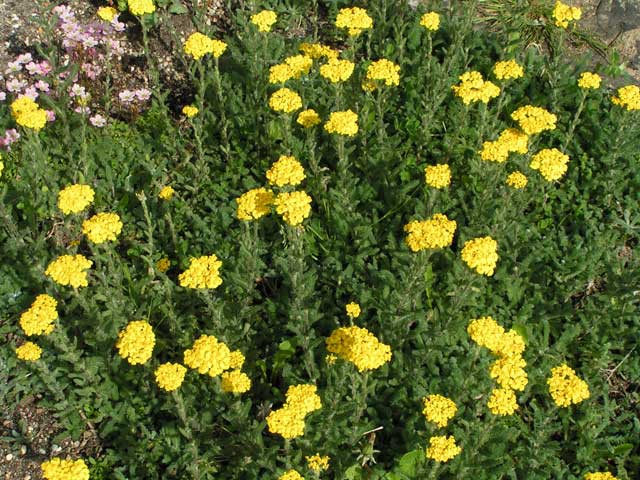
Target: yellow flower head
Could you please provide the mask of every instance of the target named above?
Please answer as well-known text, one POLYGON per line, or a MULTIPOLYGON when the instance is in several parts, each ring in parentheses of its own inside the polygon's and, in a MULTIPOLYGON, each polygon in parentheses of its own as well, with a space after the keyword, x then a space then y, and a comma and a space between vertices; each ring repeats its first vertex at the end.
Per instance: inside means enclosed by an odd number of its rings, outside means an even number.
POLYGON ((234 369, 241 369, 244 364, 245 360, 245 357, 241 351, 237 350, 231 352, 230 357, 230 363, 229 368, 234 369))
POLYGON ((481 346, 488 348, 492 351, 497 351, 502 341, 502 338, 505 333, 504 328, 497 323, 492 317, 487 316, 477 319, 473 319, 467 327, 467 331, 474 342, 481 346))
POLYGON ((318 114, 315 110, 311 109, 307 109, 299 113, 296 122, 305 128, 309 128, 319 124, 321 122, 320 118, 318 114))
POLYGON ((567 407, 573 404, 577 404, 590 397, 589 387, 586 382, 579 378, 572 369, 565 364, 556 367, 551 370, 552 376, 546 381, 549 387, 549 391, 555 403, 561 407, 567 407))
POLYGON ((337 28, 347 28, 349 36, 357 36, 365 30, 373 27, 373 19, 368 15, 366 10, 358 7, 354 7, 350 8, 342 8, 337 15, 335 24, 337 28))
POLYGON ((278 479, 279 480, 304 480, 304 476, 303 478, 296 470, 291 469, 282 474, 278 479))
POLYGON ((640 110, 640 87, 633 85, 622 87, 617 90, 617 96, 612 97, 612 103, 622 107, 629 111, 640 110))
POLYGON ((428 12, 421 16, 420 25, 424 27, 430 31, 435 31, 439 28, 440 24, 440 17, 438 13, 434 12, 428 12))
POLYGON ((180 364, 168 362, 170 363, 164 363, 157 367, 154 373, 156 382, 161 389, 170 392, 175 390, 180 387, 184 380, 186 368, 180 364))
POLYGON ((476 270, 480 274, 489 276, 493 275, 499 257, 497 253, 497 242, 489 236, 471 239, 465 243, 461 252, 462 259, 469 267, 476 270))
POLYGON ((585 480, 616 480, 618 479, 609 472, 597 472, 593 473, 589 473, 585 474, 584 479, 585 480))
POLYGON ((319 472, 328 470, 330 457, 328 456, 322 456, 318 453, 311 456, 306 456, 307 464, 310 469, 317 473, 319 472))
POLYGON ((345 306, 347 316, 352 319, 358 318, 361 313, 361 308, 359 304, 355 302, 351 302, 345 306))
POLYGON ((214 58, 218 58, 225 52, 227 48, 227 44, 225 42, 215 39, 213 40, 212 41, 212 50, 211 52, 214 58))
POLYGON ((342 359, 352 362, 360 372, 371 370, 375 370, 391 360, 392 354, 389 346, 380 342, 377 338, 366 329, 355 326, 349 327, 342 327, 333 331, 326 341, 326 347, 328 351, 335 354, 342 359))
POLYGON ((200 289, 205 288, 216 288, 222 284, 222 280, 219 274, 219 270, 222 263, 215 254, 208 256, 203 256, 196 258, 191 258, 189 268, 179 275, 178 279, 181 287, 194 288, 200 289))
POLYGON ((37 131, 41 130, 45 125, 47 121, 47 115, 46 111, 40 108, 34 100, 26 96, 21 96, 12 102, 11 107, 12 115, 18 125, 37 131))
POLYGON ((213 52, 213 40, 207 36, 199 32, 195 32, 188 37, 184 44, 184 52, 195 59, 200 60, 205 55, 213 52))
POLYGON ((395 86, 399 85, 400 77, 399 75, 400 71, 400 67, 387 59, 381 59, 371 63, 367 68, 366 79, 371 82, 383 82, 387 86, 395 86))
POLYGON ((348 60, 343 60, 335 58, 330 58, 328 62, 320 67, 320 75, 328 79, 333 83, 343 82, 350 78, 354 70, 355 64, 348 60))
POLYGON ((557 116, 549 112, 544 108, 527 105, 519 108, 511 114, 511 118, 517 122, 522 130, 528 135, 536 134, 546 130, 553 130, 556 128, 557 116))
POLYGON ((302 384, 298 385, 293 385, 288 388, 285 396, 286 398, 285 407, 292 409, 302 415, 306 415, 321 408, 321 400, 317 393, 317 386, 310 384, 302 384))
POLYGON ((528 182, 527 177, 523 173, 519 171, 515 171, 510 174, 509 175, 506 180, 507 185, 516 189, 521 189, 525 188, 528 182))
POLYGON ((578 80, 578 86, 583 89, 598 89, 601 84, 602 78, 597 74, 589 72, 583 72, 578 80))
POLYGON ((430 165, 425 168, 425 178, 426 184, 432 187, 439 189, 445 188, 449 186, 451 181, 451 171, 449 165, 445 164, 439 164, 437 165, 430 165))
POLYGON ((263 10, 258 13, 251 16, 251 23, 257 26, 260 32, 268 32, 271 30, 272 26, 277 20, 277 16, 276 12, 269 10, 263 10))
POLYGON ((86 269, 90 268, 94 263, 90 260, 86 259, 83 255, 78 254, 76 255, 64 255, 59 257, 48 265, 45 274, 53 279, 57 283, 64 286, 69 285, 75 288, 88 286, 86 269))
POLYGON ((437 394, 433 394, 423 398, 423 410, 422 412, 427 421, 434 423, 441 428, 445 428, 451 418, 452 419, 457 411, 457 406, 451 399, 437 394))
POLYGON ((304 433, 305 426, 304 415, 302 415, 290 408, 283 407, 276 410, 272 410, 266 419, 267 425, 270 432, 272 433, 281 435, 284 439, 290 439, 302 436, 304 433))
POLYGON ((160 259, 156 262, 156 269, 162 273, 167 272, 170 267, 171 263, 169 259, 165 257, 160 259))
POLYGON ((455 95, 461 98, 464 104, 468 104, 480 101, 487 104, 491 98, 497 97, 500 93, 500 88, 491 82, 483 80, 482 75, 476 71, 470 71, 463 74, 459 77, 460 83, 451 87, 455 95))
POLYGON ((128 361, 131 365, 142 364, 146 363, 151 357, 155 342, 155 335, 151 326, 147 321, 141 320, 131 322, 119 333, 116 345, 120 357, 128 361))
POLYGON ((451 245, 457 225, 456 220, 450 220, 443 214, 434 214, 430 219, 422 221, 413 221, 404 226, 404 231, 408 233, 405 240, 410 249, 414 252, 416 252, 428 249, 445 248, 451 245))
POLYGON ((29 341, 16 348, 16 355, 18 359, 25 361, 36 361, 40 359, 42 353, 42 349, 36 344, 29 341))
POLYGON ((496 141, 487 141, 483 143, 483 147, 480 153, 481 158, 486 161, 494 161, 499 163, 503 163, 507 160, 510 153, 515 152, 525 154, 528 150, 528 144, 529 136, 520 130, 514 128, 510 128, 502 131, 496 141))
POLYGON ((140 16, 153 13, 156 9, 155 5, 153 0, 128 0, 128 4, 129 10, 132 14, 136 16, 140 16))
POLYGON ((571 7, 557 0, 553 12, 553 17, 555 21, 556 26, 563 28, 567 28, 570 22, 579 20, 581 17, 581 9, 576 7, 571 7))
POLYGON ((39 335, 43 334, 48 335, 54 330, 54 322, 58 319, 57 302, 54 298, 46 294, 39 294, 36 298, 28 310, 22 313, 19 322, 21 327, 27 336, 39 335))
POLYGON ((533 156, 530 165, 531 168, 540 172, 546 180, 550 182, 560 179, 566 172, 568 167, 569 157, 555 148, 550 149, 544 149, 533 156))
POLYGON ((237 207, 236 215, 239 220, 253 220, 258 219, 270 212, 270 206, 273 204, 274 196, 273 192, 263 187, 259 188, 253 189, 245 193, 236 199, 237 207))
POLYGON ((334 133, 349 136, 355 136, 358 131, 358 115, 350 109, 346 111, 331 112, 329 119, 325 124, 324 129, 329 133, 334 133))
POLYGON ((221 377, 221 387, 224 392, 238 394, 247 392, 251 387, 251 380, 246 374, 237 369, 228 372, 224 372, 221 377))
POLYGON ((214 377, 229 369, 231 361, 231 351, 225 343, 219 341, 215 336, 207 335, 201 335, 194 343, 192 347, 184 352, 184 364, 190 368, 195 369, 202 374, 207 374, 214 377))
POLYGON ((296 226, 302 223, 302 221, 310 215, 312 198, 303 191, 297 191, 293 192, 287 192, 279 193, 275 199, 274 204, 276 208, 276 212, 282 216, 286 223, 293 226, 296 226))
POLYGON ((447 462, 456 456, 461 452, 461 448, 456 445, 455 438, 452 436, 434 436, 429 439, 429 446, 426 450, 426 457, 441 462, 447 462))
POLYGON ((503 61, 497 62, 494 66, 493 70, 494 74, 498 80, 513 79, 520 78, 524 76, 524 71, 523 67, 513 60, 509 60, 507 61, 503 61))
POLYGON ((99 18, 108 22, 111 22, 117 14, 118 12, 115 8, 108 6, 104 6, 106 7, 100 7, 97 11, 97 15, 99 18))
POLYGON ((266 176, 270 184, 280 187, 287 185, 297 186, 305 179, 304 167, 292 156, 288 156, 282 155, 271 167, 266 173, 266 176))
POLYGON ((299 48, 305 55, 313 59, 325 58, 329 59, 338 57, 339 53, 338 51, 330 47, 323 45, 319 43, 302 43, 299 48))
POLYGON ((114 213, 99 213, 88 219, 83 222, 83 232, 94 244, 100 244, 109 241, 115 241, 122 229, 123 225, 118 215, 114 213))
POLYGON ((491 366, 490 373, 491 378, 495 379, 500 386, 506 389, 519 391, 523 391, 528 383, 528 378, 524 368, 526 365, 526 361, 518 355, 514 356, 504 356, 496 360, 491 366))
POLYGON ((517 402, 515 393, 510 388, 497 388, 492 390, 487 406, 493 414, 501 416, 512 415, 519 408, 517 402))
POLYGON ((83 459, 74 460, 65 460, 57 457, 41 464, 41 468, 42 474, 45 480, 89 480, 90 476, 89 470, 83 459))
POLYGON ((302 99, 298 93, 285 87, 274 92, 271 96, 269 102, 269 106, 274 110, 280 112, 290 113, 301 108, 302 106, 302 99))
POLYGON ((188 118, 192 118, 196 116, 199 112, 199 109, 196 107, 191 105, 187 105, 182 108, 182 113, 188 118))
POLYGON ((175 190, 170 186, 164 186, 160 191, 158 194, 158 197, 163 200, 167 201, 171 199, 175 193, 175 190))
POLYGON ((64 214, 75 213, 79 213, 93 202, 95 194, 94 190, 89 185, 75 184, 67 187, 60 191, 58 195, 58 206, 64 214))

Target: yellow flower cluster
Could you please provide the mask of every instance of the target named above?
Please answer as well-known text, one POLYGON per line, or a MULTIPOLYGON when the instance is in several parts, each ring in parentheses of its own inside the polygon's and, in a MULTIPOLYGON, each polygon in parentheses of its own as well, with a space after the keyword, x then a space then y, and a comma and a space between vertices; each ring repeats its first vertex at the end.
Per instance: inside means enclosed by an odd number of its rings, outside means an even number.
POLYGON ((422 412, 427 421, 434 423, 440 428, 444 428, 455 415, 457 411, 457 405, 450 399, 438 394, 432 394, 423 398, 423 410, 422 412))
POLYGON ((584 480, 616 480, 618 479, 609 472, 596 472, 592 473, 588 473, 584 475, 584 480))
POLYGON ((497 242, 489 236, 472 239, 465 243, 461 252, 462 260, 471 268, 476 270, 480 274, 489 276, 493 275, 499 257, 497 253, 497 242))
POLYGON ((399 77, 400 67, 387 59, 381 59, 371 63, 367 69, 366 76, 366 80, 370 82, 383 82, 387 86, 399 86, 400 76, 399 77))
POLYGON ((500 61, 495 64, 493 70, 495 77, 500 80, 509 79, 515 79, 520 78, 524 76, 524 71, 523 67, 513 60, 506 61, 500 61))
POLYGON ((428 12, 421 16, 420 25, 431 31, 435 31, 439 28, 440 24, 440 17, 438 13, 434 12, 428 12))
POLYGON ((352 362, 360 372, 377 369, 386 363, 390 361, 392 355, 390 346, 382 343, 371 333, 367 329, 354 326, 349 327, 342 327, 333 331, 326 341, 326 346, 328 351, 335 354, 342 359, 352 362))
POLYGON ((524 154, 528 152, 528 145, 529 135, 518 129, 510 128, 502 131, 496 141, 484 141, 482 149, 480 153, 481 158, 486 161, 494 161, 500 163, 505 162, 508 158, 509 154, 513 152, 524 154))
POLYGON ((182 108, 182 113, 188 118, 192 118, 196 116, 199 112, 199 109, 196 107, 191 105, 187 105, 182 108))
POLYGON ((317 387, 314 385, 303 385, 289 386, 286 395, 286 399, 284 405, 280 409, 274 410, 267 416, 266 420, 270 432, 281 435, 284 439, 289 439, 301 436, 304 434, 305 423, 304 422, 306 416, 316 410, 320 409, 322 405, 320 397, 317 394, 317 387))
POLYGON ((544 149, 540 151, 532 157, 530 165, 531 168, 539 171, 546 180, 550 182, 560 179, 567 172, 567 164, 569 161, 569 157, 555 148, 550 149, 544 149))
POLYGON ((365 30, 373 27, 373 19, 368 15, 366 10, 358 7, 354 7, 350 8, 342 8, 337 15, 335 24, 337 28, 347 28, 349 36, 357 36, 365 30))
POLYGON ((296 191, 292 192, 283 192, 278 194, 274 200, 274 204, 276 208, 276 212, 282 216, 285 222, 292 226, 296 226, 302 223, 302 221, 310 215, 312 198, 305 191, 296 191))
POLYGON ((88 284, 86 269, 90 268, 94 263, 90 260, 86 259, 83 255, 78 254, 76 255, 64 255, 59 257, 48 265, 45 274, 53 279, 57 283, 64 286, 69 285, 75 288, 82 287, 86 287, 88 284))
POLYGON ((495 361, 490 370, 490 377, 496 380, 498 384, 505 388, 519 391, 523 391, 528 382, 528 378, 524 368, 527 362, 519 355, 513 355, 511 356, 502 356, 495 361))
POLYGON ((513 390, 506 388, 494 388, 488 401, 487 406, 493 414, 503 416, 514 414, 518 407, 516 396, 513 390))
POLYGON ((40 108, 34 100, 26 96, 21 96, 12 102, 11 107, 12 116, 17 121, 18 125, 38 131, 44 127, 47 121, 47 114, 45 110, 40 108))
POLYGON ((169 259, 165 257, 163 257, 156 262, 156 267, 159 272, 163 273, 167 271, 168 271, 169 267, 170 267, 171 263, 169 259))
POLYGON ((330 58, 328 62, 320 67, 320 75, 334 83, 345 81, 350 78, 354 70, 355 64, 348 60, 343 60, 336 58, 330 58))
POLYGON ((350 109, 346 111, 331 112, 329 119, 325 124, 324 129, 329 133, 334 133, 349 136, 355 136, 358 131, 358 115, 350 109))
POLYGON ((141 320, 131 322, 119 333, 116 345, 120 357, 128 361, 131 365, 142 364, 146 363, 151 357, 155 342, 155 335, 151 326, 147 321, 141 320))
POLYGON ((200 60, 205 54, 212 54, 216 58, 220 57, 227 48, 227 44, 219 40, 213 39, 199 32, 195 32, 188 37, 183 46, 184 52, 192 57, 196 60, 200 60))
POLYGON ((297 79, 309 72, 313 64, 313 59, 306 55, 295 55, 285 59, 284 63, 275 65, 270 68, 269 79, 269 83, 274 84, 283 83, 290 79, 297 79))
POLYGON ((361 313, 361 308, 359 304, 355 302, 349 302, 351 303, 347 304, 345 308, 347 316, 352 319, 358 318, 361 313))
POLYGON ((82 230, 93 243, 97 244, 101 244, 107 241, 115 241, 122 229, 123 225, 118 215, 114 213, 99 213, 88 219, 83 222, 82 230))
POLYGON ((551 370, 551 377, 546 381, 549 387, 549 391, 556 405, 563 407, 567 407, 573 404, 577 404, 590 397, 590 393, 588 384, 577 376, 574 370, 565 364, 560 365, 551 370))
POLYGON ((60 191, 58 195, 58 207, 64 214, 77 213, 83 210, 93 202, 95 194, 94 190, 89 185, 75 184, 67 187, 60 191))
POLYGON ((622 107, 629 111, 640 110, 640 87, 633 85, 622 87, 617 90, 617 96, 612 97, 612 103, 622 107))
POLYGON ((164 186, 160 191, 158 194, 158 197, 163 200, 167 201, 171 199, 175 193, 175 190, 170 186, 164 186))
POLYGON ((39 294, 36 298, 28 310, 21 314, 19 322, 21 327, 27 336, 39 335, 43 334, 48 335, 53 331, 55 319, 58 319, 57 302, 54 298, 46 294, 39 294))
POLYGON ((253 220, 258 219, 270 212, 270 207, 273 203, 274 195, 272 191, 263 187, 250 190, 236 199, 237 207, 236 215, 239 220, 253 220))
POLYGON ((319 124, 321 122, 320 118, 318 114, 315 110, 311 109, 307 109, 299 113, 296 122, 305 128, 309 128, 319 124))
POLYGON ((528 135, 536 134, 546 130, 555 130, 557 119, 556 115, 549 112, 544 108, 527 105, 517 109, 511 114, 511 118, 516 121, 517 121, 521 129, 528 135))
POLYGON ((73 460, 65 460, 57 457, 43 463, 39 466, 42 471, 42 476, 47 480, 89 480, 89 468, 83 459, 73 460))
POLYGON ((235 394, 243 393, 249 390, 251 386, 251 380, 246 374, 237 369, 222 373, 221 381, 221 386, 223 391, 230 393, 237 393, 235 394))
POLYGON ((328 470, 329 466, 329 460, 330 460, 329 456, 321 456, 317 453, 313 455, 304 457, 306 458, 308 467, 313 471, 317 473, 319 472, 328 470))
POLYGON ((187 367, 198 370, 200 374, 207 374, 212 377, 216 377, 226 370, 230 369, 231 357, 231 351, 225 343, 219 341, 215 336, 207 335, 201 335, 194 343, 192 347, 184 352, 184 363, 187 367))
POLYGON ((99 18, 108 22, 111 22, 117 13, 117 11, 115 8, 107 6, 108 7, 102 7, 98 8, 97 13, 97 15, 99 18))
POLYGON ((526 176, 522 172, 518 171, 514 171, 507 177, 506 181, 507 185, 517 189, 521 189, 526 187, 528 180, 526 176))
POLYGON ((451 181, 451 171, 449 165, 445 164, 436 164, 438 165, 427 166, 425 169, 425 178, 426 184, 432 187, 440 189, 445 188, 449 186, 451 181))
POLYGON ((404 231, 409 233, 405 240, 410 249, 414 252, 421 251, 427 249, 445 248, 451 245, 455 231, 458 223, 454 220, 450 220, 443 214, 434 214, 430 219, 422 221, 413 221, 404 226, 404 231))
POLYGON ((128 0, 128 4, 129 10, 133 15, 137 16, 141 16, 145 14, 150 14, 154 12, 156 8, 153 0, 128 0))
POLYGON ((268 32, 271 30, 272 26, 277 20, 277 16, 276 12, 269 10, 263 10, 258 13, 251 16, 251 23, 257 26, 260 32, 268 32))
POLYGON ((329 59, 338 57, 339 53, 338 51, 328 46, 318 43, 302 43, 299 48, 305 55, 314 59, 325 58, 329 59))
POLYGON ((18 359, 25 361, 36 361, 41 358, 42 350, 36 343, 28 341, 16 348, 16 355, 18 359))
POLYGON ((567 28, 570 22, 579 20, 581 17, 581 9, 576 7, 571 7, 559 1, 557 1, 554 7, 553 13, 553 17, 555 21, 555 25, 562 28, 567 28))
POLYGON ((266 176, 270 184, 280 187, 287 185, 297 186, 305 179, 305 174, 303 166, 292 156, 288 156, 282 155, 271 167, 266 173, 266 176))
POLYGON ((599 75, 594 73, 588 72, 583 72, 578 80, 578 86, 583 89, 596 89, 600 87, 602 79, 599 75))
POLYGON ((452 436, 434 436, 429 439, 429 446, 426 450, 426 457, 441 462, 447 462, 456 456, 461 452, 461 448, 456 445, 455 438, 452 436))
POLYGON ((222 263, 215 254, 208 256, 203 256, 196 258, 191 258, 189 268, 178 276, 180 286, 190 288, 200 289, 205 288, 216 288, 222 284, 222 280, 219 274, 219 270, 222 263))
POLYGON ((186 369, 182 364, 166 362, 157 367, 154 373, 156 382, 161 389, 170 392, 175 390, 180 387, 184 380, 186 369))
POLYGON ((278 478, 278 480, 304 480, 304 477, 301 475, 295 470, 292 469, 287 471, 278 478))
POLYGON ((460 85, 454 85, 451 87, 455 95, 461 98, 464 104, 468 105, 469 103, 480 101, 487 104, 491 98, 497 97, 500 93, 500 88, 490 81, 484 81, 481 72, 473 71, 463 73, 460 77, 460 85))
POLYGON ((231 352, 230 357, 229 369, 241 369, 243 366, 245 361, 245 357, 243 353, 238 350, 236 350, 231 352))
POLYGON ((302 106, 302 100, 299 94, 285 87, 274 92, 271 96, 269 101, 269 105, 273 110, 281 112, 290 113, 301 108, 302 106))

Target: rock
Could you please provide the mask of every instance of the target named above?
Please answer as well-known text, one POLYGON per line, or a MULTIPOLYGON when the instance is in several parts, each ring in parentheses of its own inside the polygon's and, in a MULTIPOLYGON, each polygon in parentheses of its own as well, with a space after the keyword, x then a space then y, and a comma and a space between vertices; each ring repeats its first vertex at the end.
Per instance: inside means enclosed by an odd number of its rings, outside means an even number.
POLYGON ((600 0, 597 5, 596 10, 596 15, 598 26, 608 34, 613 35, 635 29, 640 27, 640 0, 600 0))

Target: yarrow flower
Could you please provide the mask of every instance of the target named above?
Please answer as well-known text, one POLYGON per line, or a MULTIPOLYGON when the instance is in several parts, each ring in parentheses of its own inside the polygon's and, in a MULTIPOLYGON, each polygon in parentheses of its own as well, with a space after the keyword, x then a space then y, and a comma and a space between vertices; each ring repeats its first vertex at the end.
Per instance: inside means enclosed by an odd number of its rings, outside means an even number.
POLYGON ((224 392, 238 394, 247 392, 251 387, 251 380, 246 374, 237 369, 228 372, 224 372, 221 377, 221 387, 224 392))
POLYGON ((511 415, 519 408, 517 402, 515 393, 510 388, 496 388, 498 389, 493 389, 487 405, 490 410, 493 414, 502 416, 511 415))
POLYGON ((451 171, 449 165, 445 164, 438 164, 436 165, 430 165, 425 168, 425 180, 426 184, 432 187, 439 189, 445 188, 449 186, 451 182, 451 171))
POLYGON ((581 9, 577 7, 571 7, 559 1, 557 1, 554 7, 553 13, 553 17, 555 21, 555 25, 562 28, 567 28, 570 22, 579 20, 581 17, 581 9))
POLYGON ((99 18, 108 22, 112 22, 112 21, 117 14, 118 12, 115 8, 107 6, 106 7, 102 7, 98 8, 97 13, 97 15, 99 18))
POLYGON ((184 380, 185 374, 187 370, 183 365, 175 363, 164 363, 157 367, 154 373, 156 382, 160 388, 168 392, 174 391, 180 387, 184 380))
POLYGON ((483 79, 479 71, 473 71, 463 73, 460 77, 460 85, 454 85, 451 87, 455 95, 461 98, 465 105, 475 102, 480 101, 487 104, 491 98, 497 97, 500 93, 500 88, 491 82, 483 79))
POLYGON ((202 374, 207 374, 212 377, 216 377, 226 370, 230 369, 231 355, 231 351, 225 343, 219 341, 215 336, 207 335, 201 335, 194 343, 192 347, 184 352, 184 364, 190 368, 195 369, 202 374))
POLYGON ((13 117, 19 125, 37 131, 41 130, 47 122, 48 118, 46 110, 40 108, 36 102, 31 98, 23 94, 11 103, 11 112, 13 117))
POLYGON ((88 286, 86 269, 90 268, 94 263, 90 260, 86 259, 83 255, 78 254, 76 255, 64 255, 59 257, 48 265, 45 274, 53 279, 57 283, 64 286, 69 285, 75 288, 88 286))
POLYGON ((297 186, 305 179, 304 167, 292 156, 288 156, 282 155, 271 167, 266 173, 266 176, 270 184, 280 187, 287 185, 297 186))
POLYGON ((511 118, 517 122, 522 130, 528 135, 536 134, 546 130, 553 130, 556 128, 557 116, 549 112, 544 108, 527 105, 517 109, 511 114, 511 118))
POLYGON ((373 27, 373 19, 368 15, 366 10, 358 7, 353 7, 351 8, 342 8, 337 15, 335 24, 337 28, 347 28, 349 36, 356 36, 360 34, 365 30, 373 27))
POLYGON ((596 472, 592 473, 588 473, 584 475, 584 480, 616 480, 618 479, 609 472, 596 472))
POLYGON ((371 63, 367 68, 366 79, 371 82, 383 82, 387 86, 395 86, 399 85, 400 77, 399 78, 400 67, 389 60, 385 59, 381 59, 371 63))
POLYGON ((451 418, 452 419, 457 411, 456 403, 444 396, 436 394, 433 394, 423 398, 423 410, 422 412, 427 421, 434 423, 441 428, 445 428, 451 418))
POLYGON ((29 308, 21 314, 19 322, 21 327, 27 336, 39 335, 43 334, 48 335, 54 330, 54 323, 59 317, 57 310, 57 301, 52 297, 46 294, 39 294, 29 308))
POLYGON ((269 10, 263 10, 258 13, 251 16, 251 23, 257 26, 260 32, 268 32, 271 30, 272 26, 277 20, 277 16, 276 12, 269 10))
POLYGON ((269 102, 269 106, 274 110, 280 112, 290 113, 301 108, 302 106, 302 100, 299 94, 285 87, 274 92, 271 96, 269 102))
POLYGON ((575 371, 565 364, 556 367, 551 370, 551 377, 546 381, 549 387, 549 391, 556 405, 563 407, 567 407, 573 404, 577 404, 590 397, 589 386, 575 374, 575 371))
POLYGON ((517 189, 521 189, 525 188, 528 182, 527 177, 523 173, 519 171, 515 171, 510 174, 509 175, 506 180, 507 185, 517 189))
POLYGON ((270 413, 266 419, 269 431, 281 435, 284 439, 289 439, 304 435, 305 421, 306 414, 307 415, 321 408, 321 400, 317 393, 317 387, 314 385, 303 385, 289 386, 285 396, 286 400, 284 404, 280 409, 274 410, 270 413))
POLYGON ((60 191, 58 195, 58 207, 64 214, 75 213, 79 213, 87 207, 93 202, 95 194, 94 190, 89 185, 75 184, 67 187, 60 191))
POLYGON ((167 272, 171 264, 170 260, 165 257, 160 259, 156 262, 156 269, 162 273, 167 272))
POLYGON ((294 192, 283 192, 278 194, 274 200, 274 204, 277 213, 281 215, 285 222, 293 226, 297 226, 310 215, 312 198, 305 191, 296 191, 294 192))
POLYGON ((153 13, 156 9, 155 5, 153 0, 128 0, 128 4, 129 10, 132 14, 136 16, 140 16, 153 13))
POLYGON ((416 252, 428 249, 445 248, 452 244, 453 238, 457 225, 456 220, 450 220, 443 214, 434 214, 430 219, 422 221, 413 221, 404 226, 404 231, 408 233, 405 240, 410 249, 414 252, 416 252))
POLYGON ((219 274, 219 270, 222 263, 215 254, 208 256, 203 256, 196 258, 191 258, 188 269, 181 273, 178 278, 180 286, 190 288, 195 288, 199 289, 206 288, 216 288, 222 284, 222 280, 219 274))
POLYGON ((345 81, 350 78, 354 70, 355 64, 348 60, 343 60, 335 58, 330 58, 328 62, 320 67, 320 75, 329 80, 333 83, 337 83, 345 81))
POLYGON ((270 212, 270 208, 274 200, 274 196, 273 192, 263 187, 248 191, 236 199, 237 207, 236 215, 239 220, 253 220, 258 219, 270 212))
POLYGON ((447 462, 456 456, 461 452, 461 448, 456 445, 455 438, 452 436, 434 436, 429 439, 429 446, 426 450, 426 457, 441 462, 447 462))
POLYGON ((297 79, 309 72, 313 64, 313 59, 306 55, 294 55, 286 58, 283 63, 272 66, 269 72, 269 83, 274 84, 283 83, 290 79, 297 79))
POLYGON ((346 111, 331 112, 329 119, 325 124, 324 129, 329 133, 334 133, 349 136, 355 136, 358 131, 358 115, 350 109, 346 111))
POLYGON ((237 350, 231 352, 230 357, 230 361, 229 368, 232 369, 241 369, 244 364, 245 360, 245 357, 241 351, 237 350))
POLYGON ((508 128, 501 132, 497 140, 493 141, 487 141, 483 143, 483 147, 480 153, 482 160, 503 163, 508 159, 509 154, 513 152, 523 154, 528 153, 528 144, 529 136, 521 130, 513 128, 508 128))
POLYGON ((600 87, 602 79, 599 75, 594 73, 588 72, 583 72, 578 80, 578 86, 583 89, 596 89, 600 87))
POLYGON ((462 260, 471 268, 475 270, 480 274, 489 276, 493 275, 499 257, 497 253, 497 242, 489 236, 471 239, 465 243, 461 252, 462 260))
POLYGON ((530 165, 532 169, 540 171, 543 177, 549 182, 558 180, 566 173, 569 160, 569 156, 554 148, 550 149, 544 149, 540 151, 532 157, 530 165))
POLYGON ((151 357, 155 342, 155 335, 151 326, 147 321, 141 320, 131 322, 119 333, 116 345, 120 357, 128 361, 131 365, 142 364, 146 363, 151 357))
POLYGON ((291 469, 282 474, 278 479, 279 480, 304 480, 304 476, 303 478, 296 470, 291 469))
POLYGON ((41 468, 42 474, 45 480, 89 480, 90 476, 89 469, 83 459, 73 460, 65 460, 57 457, 41 464, 41 468))
POLYGON ((622 107, 629 111, 640 110, 640 87, 633 85, 622 87, 617 90, 617 96, 612 97, 612 103, 622 107))
POLYGON ((375 370, 391 360, 392 353, 389 345, 383 344, 371 333, 367 329, 354 326, 349 327, 342 327, 333 331, 326 341, 326 347, 329 352, 334 354, 343 359, 352 362, 360 372, 371 370, 375 370))
POLYGON ((195 60, 200 60, 205 54, 212 54, 216 59, 223 54, 227 47, 226 43, 219 40, 213 39, 205 35, 198 32, 195 32, 189 36, 184 45, 184 52, 188 55, 192 56, 195 60))
POLYGON ((296 122, 305 128, 309 128, 319 124, 321 122, 320 118, 318 114, 315 110, 311 109, 307 109, 299 113, 296 122))
POLYGON ((523 391, 528 383, 528 378, 524 369, 526 362, 519 354, 510 356, 502 356, 494 362, 490 370, 490 377, 496 379, 500 386, 507 389, 519 391, 523 391))
POLYGON ((304 55, 309 57, 313 59, 324 58, 330 59, 331 58, 337 58, 339 54, 338 51, 328 46, 318 43, 302 43, 299 48, 304 55))
POLYGON ((114 213, 99 213, 84 221, 82 228, 84 234, 95 244, 101 244, 107 241, 115 241, 122 229, 123 225, 118 215, 114 213))
POLYGON ((160 191, 158 194, 158 197, 163 200, 167 201, 171 199, 175 193, 175 190, 170 186, 164 186, 160 191))
POLYGON ((199 112, 199 109, 196 107, 191 105, 187 105, 182 108, 182 113, 188 118, 192 118, 196 116, 199 112))
POLYGON ((421 16, 420 25, 430 31, 435 31, 439 28, 440 24, 440 17, 438 13, 434 12, 428 12, 421 16))
POLYGON ((494 65, 493 71, 495 75, 498 80, 513 79, 520 78, 524 76, 524 70, 522 66, 518 64, 515 60, 510 60, 506 61, 502 61, 498 62, 494 65))
POLYGON ((361 313, 361 308, 359 304, 354 302, 351 302, 345 306, 347 316, 352 319, 358 318, 361 313))
POLYGON ((32 342, 28 341, 16 348, 16 355, 18 359, 25 361, 36 361, 41 358, 42 350, 38 345, 32 342))
POLYGON ((317 473, 319 472, 328 470, 329 466, 329 460, 330 460, 329 456, 322 456, 318 453, 311 456, 306 456, 307 464, 310 469, 317 473))

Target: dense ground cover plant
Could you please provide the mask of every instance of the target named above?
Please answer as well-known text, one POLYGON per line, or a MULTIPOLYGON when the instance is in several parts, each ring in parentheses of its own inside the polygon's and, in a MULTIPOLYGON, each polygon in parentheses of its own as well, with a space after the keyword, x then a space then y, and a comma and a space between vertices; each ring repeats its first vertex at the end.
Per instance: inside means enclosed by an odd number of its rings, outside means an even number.
POLYGON ((191 12, 197 30, 174 46, 193 88, 189 103, 174 105, 147 45, 157 25, 169 22, 174 3, 130 0, 95 17, 106 26, 81 27, 68 7, 50 5, 52 40, 9 68, 0 124, 5 131, 0 182, 3 261, 0 274, 3 394, 7 407, 36 392, 58 416, 66 435, 77 437, 87 428, 96 429, 105 451, 98 458, 46 460, 42 469, 50 478, 140 478, 532 478, 632 478, 640 470, 637 333, 640 324, 637 247, 639 233, 638 86, 608 89, 583 61, 563 64, 559 51, 580 15, 559 3, 535 2, 555 43, 549 56, 500 32, 483 31, 477 2, 433 2, 431 10, 380 0, 360 6, 341 1, 257 4, 233 9, 233 27, 225 33, 206 26, 204 1, 191 12), (112 91, 111 42, 129 26, 140 28, 152 85, 112 91), (292 24, 306 25, 300 37, 285 34, 292 24))

